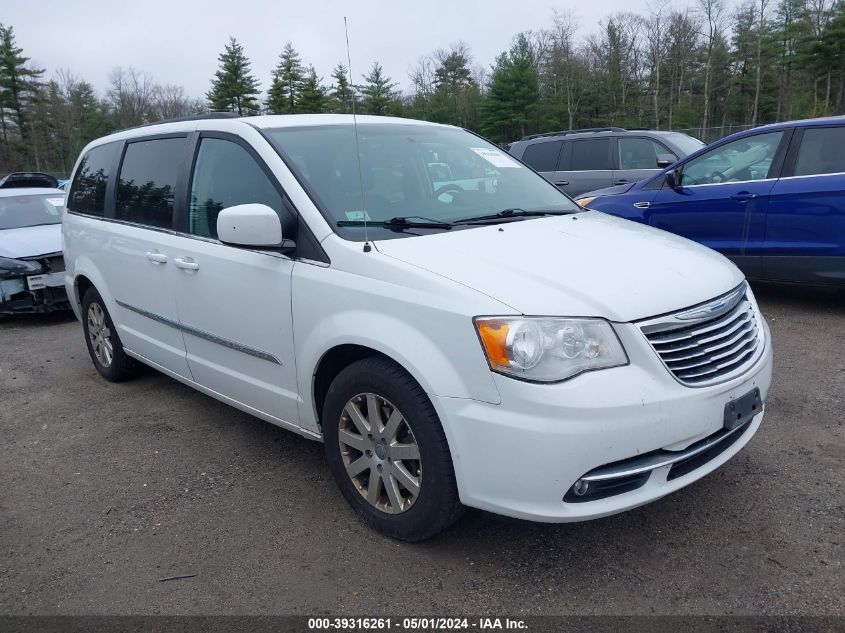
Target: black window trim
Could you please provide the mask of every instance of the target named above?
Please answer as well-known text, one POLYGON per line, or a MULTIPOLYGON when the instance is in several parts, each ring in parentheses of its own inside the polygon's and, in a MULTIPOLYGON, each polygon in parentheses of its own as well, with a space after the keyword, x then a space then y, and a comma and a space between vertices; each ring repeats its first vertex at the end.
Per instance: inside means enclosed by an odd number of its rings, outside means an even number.
MULTIPOLYGON (((190 145, 189 140, 190 132, 181 132, 163 133, 125 139, 116 170, 113 184, 113 190, 110 197, 110 209, 111 215, 106 217, 117 222, 149 230, 171 231, 176 232, 176 218, 185 211, 180 209, 181 196, 180 191, 186 186, 182 179, 184 170, 177 173, 174 190, 174 205, 170 227, 158 227, 130 220, 126 220, 116 217, 116 202, 117 186, 124 162, 127 150, 131 144, 142 142, 175 138, 186 138, 185 148, 186 156, 190 145)), ((185 163, 183 155, 182 162, 185 163)))
MULTIPOLYGON (((261 169, 288 209, 292 217, 292 223, 296 225, 296 248, 289 254, 272 254, 295 260, 308 260, 330 265, 330 259, 291 199, 287 194, 271 169, 250 143, 240 135, 234 133, 215 130, 199 130, 190 134, 189 141, 190 160, 185 161, 185 166, 183 170, 184 186, 181 197, 181 211, 174 228, 178 234, 188 238, 211 242, 232 248, 238 248, 269 255, 267 249, 247 248, 228 245, 213 237, 190 234, 188 223, 188 210, 190 206, 190 195, 193 176, 202 140, 206 138, 222 140, 233 142, 245 150, 261 169)), ((262 133, 262 138, 267 140, 262 133)))
POLYGON ((558 162, 556 167, 556 171, 561 172, 561 171, 566 172, 571 171, 572 157, 572 140, 564 140, 561 150, 558 157, 558 162))

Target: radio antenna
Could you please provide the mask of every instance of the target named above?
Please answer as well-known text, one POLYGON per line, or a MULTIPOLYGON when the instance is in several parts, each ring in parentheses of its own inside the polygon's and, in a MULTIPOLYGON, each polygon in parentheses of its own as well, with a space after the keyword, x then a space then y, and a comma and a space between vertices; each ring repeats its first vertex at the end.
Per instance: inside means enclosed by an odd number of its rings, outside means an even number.
POLYGON ((355 140, 355 146, 362 206, 365 237, 364 252, 370 252, 371 248, 368 238, 368 215, 364 188, 363 183, 363 177, 360 150, 355 103, 355 97, 353 83, 353 78, 349 40, 347 19, 344 15, 344 27, 345 31, 349 78, 351 98, 351 103, 355 140))

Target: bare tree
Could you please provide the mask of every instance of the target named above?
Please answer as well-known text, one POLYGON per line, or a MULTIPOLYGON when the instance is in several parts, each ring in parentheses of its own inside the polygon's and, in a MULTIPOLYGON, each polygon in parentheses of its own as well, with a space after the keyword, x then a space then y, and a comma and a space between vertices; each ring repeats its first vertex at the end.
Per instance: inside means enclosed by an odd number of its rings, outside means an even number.
POLYGON ((666 14, 669 0, 657 0, 650 5, 650 13, 645 22, 646 47, 649 64, 649 77, 651 85, 654 123, 655 129, 660 129, 660 74, 661 64, 665 61, 667 48, 666 37, 666 14))
POLYGON ((725 29, 725 19, 726 13, 724 0, 698 0, 698 8, 702 16, 706 30, 703 35, 706 39, 706 55, 703 94, 703 113, 701 130, 703 136, 708 125, 711 103, 711 86, 714 52, 717 41, 721 38, 725 29))
POLYGON ((125 69, 118 67, 113 70, 110 76, 110 87, 106 94, 118 127, 130 127, 150 122, 154 118, 153 103, 157 87, 149 73, 139 71, 131 67, 125 69))
POLYGON ((429 116, 429 109, 430 101, 435 89, 435 76, 434 72, 435 62, 431 56, 425 55, 419 57, 415 65, 409 69, 408 74, 411 81, 411 88, 412 92, 409 96, 409 101, 416 110, 415 115, 427 119, 429 116))
POLYGON ((668 128, 673 129, 675 122, 675 112, 676 106, 680 106, 683 98, 685 82, 690 80, 692 63, 698 46, 698 24, 696 16, 689 9, 682 12, 676 11, 670 13, 667 25, 667 36, 668 40, 667 59, 670 88, 669 95, 668 128))
POLYGON ((163 86, 155 85, 151 99, 151 112, 157 120, 183 117, 201 113, 207 111, 207 106, 203 101, 186 96, 183 86, 168 84, 163 86))
POLYGON ((762 44, 765 32, 766 18, 766 14, 769 0, 759 0, 759 11, 757 15, 756 61, 756 67, 755 90, 751 122, 751 126, 756 125, 758 116, 759 99, 761 88, 762 60, 762 44))
POLYGON ((572 130, 575 126, 575 119, 584 91, 586 80, 586 63, 577 46, 575 37, 578 29, 578 24, 572 12, 562 12, 554 11, 554 29, 552 34, 551 45, 547 67, 548 80, 550 84, 553 98, 561 100, 565 106, 568 119, 568 128, 572 130))

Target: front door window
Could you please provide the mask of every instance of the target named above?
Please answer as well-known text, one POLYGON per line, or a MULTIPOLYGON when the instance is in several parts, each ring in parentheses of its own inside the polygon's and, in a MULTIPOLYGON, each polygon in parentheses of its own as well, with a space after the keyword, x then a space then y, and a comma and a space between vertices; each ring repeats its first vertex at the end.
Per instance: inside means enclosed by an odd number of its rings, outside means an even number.
POLYGON ((771 166, 784 132, 778 131, 739 139, 718 147, 686 163, 681 174, 681 186, 690 186, 754 181, 768 178, 771 166))

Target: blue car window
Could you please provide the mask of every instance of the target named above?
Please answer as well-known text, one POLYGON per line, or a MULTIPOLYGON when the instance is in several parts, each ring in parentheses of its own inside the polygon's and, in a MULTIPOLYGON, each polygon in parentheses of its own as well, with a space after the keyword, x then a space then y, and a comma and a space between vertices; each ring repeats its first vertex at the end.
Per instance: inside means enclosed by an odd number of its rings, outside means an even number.
POLYGON ((845 127, 835 127, 833 128, 812 128, 806 129, 798 152, 795 169, 795 176, 841 173, 845 173, 845 153, 842 149, 845 145, 845 127))
POLYGON ((683 168, 680 182, 684 186, 751 181, 765 179, 784 133, 782 130, 738 139, 720 146, 688 162, 683 168))

